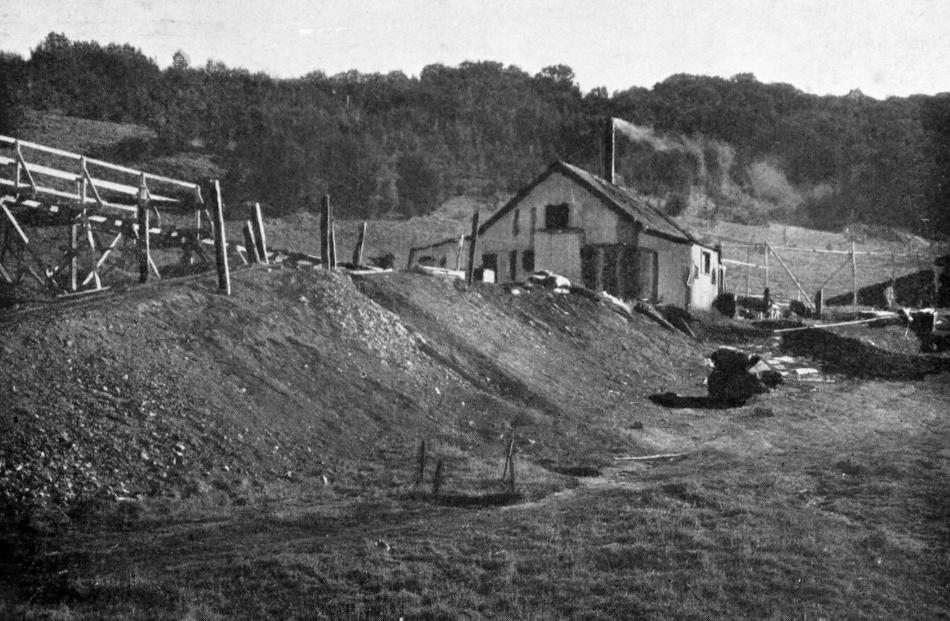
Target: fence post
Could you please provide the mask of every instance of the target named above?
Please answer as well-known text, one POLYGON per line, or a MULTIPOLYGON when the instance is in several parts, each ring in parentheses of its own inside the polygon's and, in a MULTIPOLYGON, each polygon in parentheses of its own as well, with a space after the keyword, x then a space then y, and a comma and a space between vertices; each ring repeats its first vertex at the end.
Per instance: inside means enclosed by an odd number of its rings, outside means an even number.
POLYGON ((330 234, 329 230, 330 222, 330 198, 328 194, 325 194, 322 199, 320 220, 321 234, 321 260, 324 268, 329 270, 330 264, 330 234))
POLYGON ((851 284, 853 288, 853 292, 851 295, 851 306, 858 306, 858 262, 855 256, 853 240, 851 243, 851 284))
POLYGON ((139 271, 139 283, 146 283, 148 279, 150 252, 150 237, 148 188, 146 182, 145 174, 141 173, 139 181, 139 188, 137 201, 138 247, 139 271))
POLYGON ((70 251, 72 255, 70 263, 70 290, 74 292, 78 290, 78 262, 77 258, 79 245, 78 244, 78 239, 79 225, 74 222, 70 228, 70 251))
POLYGON ((424 439, 420 439, 417 452, 417 471, 415 483, 416 488, 424 483, 424 476, 426 460, 426 445, 424 439))
POLYGON ((248 220, 242 226, 242 233, 244 238, 245 250, 248 262, 252 264, 257 264, 261 262, 258 252, 257 244, 254 233, 252 221, 248 220))
POLYGON ((231 292, 230 278, 227 251, 227 246, 223 210, 223 203, 221 198, 220 185, 218 180, 213 181, 215 197, 214 213, 215 221, 214 230, 216 258, 218 275, 219 289, 224 291, 226 295, 230 296, 231 292))
POLYGON ((438 499, 442 481, 443 471, 443 461, 440 457, 436 462, 436 464, 432 484, 432 495, 434 499, 438 499))
POLYGON ((473 212, 472 221, 470 245, 468 256, 468 262, 466 274, 466 281, 468 284, 472 284, 474 280, 475 259, 478 236, 479 214, 478 208, 473 212))
POLYGON ((767 289, 769 288, 769 258, 768 243, 766 242, 763 246, 764 268, 764 288, 767 289))
MULTIPOLYGON (((751 294, 751 278, 752 268, 746 265, 746 298, 749 298, 751 294)), ((751 246, 747 246, 747 254, 746 259, 748 264, 752 264, 751 250, 751 246)))
POLYGON ((252 219, 254 224, 254 228, 253 232, 257 246, 257 250, 260 261, 265 264, 269 264, 267 253, 266 239, 260 203, 255 203, 253 211, 253 215, 252 219))
POLYGON ((352 262, 354 269, 358 269, 362 262, 362 258, 364 249, 365 239, 368 223, 363 221, 359 230, 356 246, 355 246, 352 258, 352 262))

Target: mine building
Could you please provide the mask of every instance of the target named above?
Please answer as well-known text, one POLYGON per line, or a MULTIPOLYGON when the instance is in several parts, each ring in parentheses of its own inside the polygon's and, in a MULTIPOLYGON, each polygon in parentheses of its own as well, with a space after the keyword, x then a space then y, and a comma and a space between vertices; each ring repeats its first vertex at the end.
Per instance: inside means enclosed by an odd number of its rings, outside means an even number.
MULTIPOLYGON (((596 291, 602 290, 624 299, 640 299, 669 304, 689 309, 709 309, 721 289, 723 276, 718 248, 702 243, 668 216, 633 191, 613 182, 613 126, 608 125, 609 132, 604 151, 604 166, 606 179, 562 161, 556 161, 480 226, 476 250, 476 260, 484 270, 492 270, 497 283, 521 281, 537 270, 549 270, 596 291)), ((412 250, 412 261, 453 269, 465 269, 470 239, 455 239, 412 250)))

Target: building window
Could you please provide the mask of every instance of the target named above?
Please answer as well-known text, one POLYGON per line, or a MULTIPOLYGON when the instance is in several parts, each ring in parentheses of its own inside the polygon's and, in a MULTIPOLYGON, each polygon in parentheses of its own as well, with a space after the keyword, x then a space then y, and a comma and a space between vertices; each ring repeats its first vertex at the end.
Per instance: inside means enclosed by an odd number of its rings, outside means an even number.
POLYGON ((570 212, 568 203, 564 203, 556 205, 547 205, 545 212, 545 228, 549 230, 565 229, 569 227, 569 218, 570 212))
POLYGON ((520 229, 520 211, 516 209, 513 214, 512 227, 512 234, 515 238, 519 235, 520 229))
POLYGON ((522 267, 525 273, 533 273, 535 269, 535 256, 533 250, 526 250, 522 252, 521 263, 522 261, 522 267))
POLYGON ((710 251, 702 251, 701 266, 701 273, 704 275, 710 275, 712 272, 712 256, 710 251))
POLYGON ((497 276, 498 264, 498 259, 497 254, 491 253, 487 254, 483 254, 482 261, 482 267, 487 270, 492 270, 497 276))

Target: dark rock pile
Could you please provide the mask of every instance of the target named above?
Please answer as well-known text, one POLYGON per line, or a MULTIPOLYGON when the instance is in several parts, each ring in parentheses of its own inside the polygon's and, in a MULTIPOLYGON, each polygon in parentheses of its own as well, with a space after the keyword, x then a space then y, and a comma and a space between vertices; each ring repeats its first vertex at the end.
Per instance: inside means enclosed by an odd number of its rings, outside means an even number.
POLYGON ((711 398, 732 405, 743 405, 755 395, 768 392, 782 382, 782 374, 773 370, 757 356, 748 354, 740 350, 732 348, 721 348, 709 356, 715 366, 707 381, 708 394, 711 398))

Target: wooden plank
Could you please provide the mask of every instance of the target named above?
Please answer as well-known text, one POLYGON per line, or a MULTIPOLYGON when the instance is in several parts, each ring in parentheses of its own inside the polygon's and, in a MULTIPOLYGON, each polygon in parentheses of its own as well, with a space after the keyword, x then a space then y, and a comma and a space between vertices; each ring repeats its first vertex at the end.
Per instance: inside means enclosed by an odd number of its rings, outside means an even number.
POLYGON ((466 281, 468 284, 472 284, 474 280, 475 260, 478 236, 479 216, 479 212, 477 208, 473 213, 471 228, 471 236, 466 275, 466 281))
POLYGON ((227 247, 223 209, 223 202, 221 196, 220 185, 218 180, 213 180, 214 194, 214 203, 215 217, 214 224, 216 260, 218 275, 219 289, 225 292, 225 295, 231 295, 231 290, 230 277, 227 253, 227 247))
POLYGON ((257 244, 257 251, 261 261, 265 264, 269 264, 265 230, 260 203, 255 203, 252 220, 254 225, 254 230, 255 240, 257 244))

